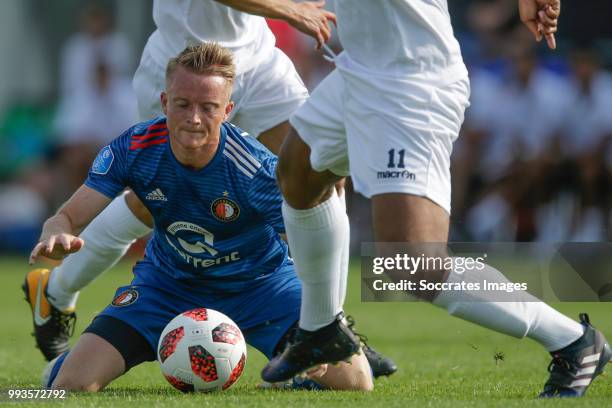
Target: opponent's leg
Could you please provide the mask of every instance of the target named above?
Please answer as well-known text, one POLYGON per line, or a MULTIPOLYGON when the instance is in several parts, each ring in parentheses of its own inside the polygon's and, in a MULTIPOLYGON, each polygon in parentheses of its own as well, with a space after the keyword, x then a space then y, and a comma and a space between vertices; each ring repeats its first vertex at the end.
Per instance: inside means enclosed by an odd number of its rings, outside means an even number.
POLYGON ((312 331, 319 329, 331 323, 342 308, 339 296, 339 280, 341 276, 341 255, 348 237, 348 220, 333 186, 338 177, 330 172, 317 173, 309 165, 309 147, 293 132, 287 139, 282 149, 278 167, 279 184, 285 198, 283 205, 283 213, 288 240, 296 266, 296 271, 303 283, 300 328, 312 331))
MULTIPOLYGON (((560 349, 582 336, 583 330, 581 325, 559 313, 534 297, 525 292, 517 292, 512 296, 515 301, 501 302, 492 302, 472 296, 470 291, 449 291, 427 294, 428 301, 434 299, 434 304, 444 307, 453 314, 492 329, 519 337, 527 336, 536 339, 550 351, 560 349)), ((375 238, 379 242, 434 243, 445 243, 448 232, 448 214, 440 207, 429 199, 406 194, 381 194, 372 198, 375 238)), ((485 279, 490 282, 509 282, 499 271, 487 265, 482 271, 469 270, 461 274, 454 271, 420 269, 413 276, 415 281, 422 279, 435 282, 485 279)), ((434 256, 446 257, 446 253, 443 245, 435 246, 434 256)))
MULTIPOLYGON (((280 50, 275 49, 266 63, 246 73, 234 88, 234 94, 238 100, 237 107, 230 121, 254 135, 273 152, 278 154, 290 128, 287 118, 294 114, 305 102, 308 94, 291 61, 280 50)), ((293 209, 304 210, 309 209, 330 199, 328 205, 318 211, 319 218, 337 214, 339 200, 335 197, 331 198, 331 183, 339 178, 329 172, 325 173, 321 182, 314 180, 306 195, 312 193, 317 196, 312 205, 304 206, 291 200, 294 196, 301 197, 305 186, 300 177, 305 175, 299 171, 305 164, 309 170, 308 156, 300 157, 306 161, 292 163, 297 157, 288 155, 309 154, 295 151, 295 147, 300 148, 307 147, 297 136, 293 143, 291 137, 286 141, 280 156, 279 170, 281 187, 286 193, 287 204, 285 208, 289 221, 288 234, 293 256, 299 258, 296 262, 302 264, 301 260, 308 257, 301 255, 320 251, 317 246, 300 249, 305 240, 297 230, 310 229, 306 234, 312 235, 313 230, 319 227, 311 222, 327 223, 325 220, 313 221, 310 213, 296 214, 293 209), (296 247, 291 243, 291 239, 299 241, 296 247), (286 171, 292 173, 286 176, 286 171)), ((332 322, 340 309, 337 299, 340 295, 339 288, 337 292, 323 299, 321 308, 312 311, 310 307, 303 309, 305 315, 301 327, 314 330, 332 322)), ((326 268, 309 280, 321 289, 336 280, 338 265, 333 259, 332 274, 327 273, 326 268)), ((348 225, 345 218, 340 215, 338 225, 343 224, 330 241, 333 248, 343 245, 348 234, 348 225)), ((304 287, 305 292, 312 293, 317 289, 304 287)), ((323 259, 320 264, 325 264, 329 260, 323 259)), ((309 265, 304 268, 308 276, 309 265)), ((328 224, 323 228, 334 228, 328 224)), ((314 171, 311 175, 319 176, 314 171)))
POLYGON ((262 378, 269 382, 285 381, 310 367, 326 362, 344 360, 358 350, 359 341, 342 321, 339 313, 342 309, 340 280, 345 274, 341 271, 343 250, 349 237, 348 220, 333 185, 344 176, 348 175, 348 159, 342 112, 344 82, 339 72, 334 71, 317 88, 311 97, 291 119, 291 123, 300 134, 294 131, 288 136, 280 151, 277 173, 279 185, 284 196, 283 215, 289 244, 298 275, 303 284, 299 331, 296 340, 279 356, 271 360, 262 372, 262 378))
MULTIPOLYGON (((269 81, 258 80, 259 76, 266 76, 269 72, 258 73, 251 73, 247 78, 251 88, 243 90, 248 93, 247 102, 251 102, 261 96, 265 96, 266 104, 259 103, 252 107, 248 103, 241 107, 240 111, 233 118, 239 126, 243 126, 247 130, 257 129, 259 125, 255 122, 262 112, 264 108, 268 110, 268 115, 273 114, 284 113, 285 118, 290 112, 292 113, 300 106, 307 95, 306 91, 298 77, 287 76, 287 80, 281 84, 290 97, 290 101, 282 100, 277 101, 270 97, 271 90, 269 81)), ((286 120, 260 133, 256 138, 273 153, 278 155, 282 145, 291 129, 290 123, 286 120)), ((293 66, 281 53, 277 52, 274 59, 275 63, 272 67, 272 71, 280 69, 284 71, 293 71, 293 66)), ((344 245, 341 271, 348 270, 348 238, 344 245)), ((346 292, 346 282, 341 282, 338 295, 343 303, 346 292)), ((342 211, 346 212, 343 191, 339 202, 342 206, 342 211)), ((345 272, 341 278, 346 280, 345 272)), ((314 188, 320 187, 315 184, 314 188)))
MULTIPOLYGON (((582 325, 565 316, 526 292, 514 292, 507 301, 497 302, 481 297, 478 291, 448 291, 427 294, 424 298, 448 310, 450 314, 500 332, 520 338, 527 336, 541 343, 557 359, 564 355, 566 360, 576 357, 584 360, 561 376, 561 369, 553 372, 545 390, 546 394, 582 395, 593 378, 600 373, 612 354, 603 335, 588 325, 588 318, 583 319, 582 325)), ((448 231, 448 214, 440 207, 429 199, 406 194, 381 194, 372 198, 375 237, 378 242, 400 242, 415 243, 434 242, 445 243, 448 231)), ((436 282, 481 282, 485 279, 489 282, 508 283, 507 279, 496 269, 486 265, 483 270, 470 270, 460 273, 453 270, 417 270, 411 279, 418 281, 422 279, 436 282)), ((430 256, 447 256, 440 246, 430 256)))

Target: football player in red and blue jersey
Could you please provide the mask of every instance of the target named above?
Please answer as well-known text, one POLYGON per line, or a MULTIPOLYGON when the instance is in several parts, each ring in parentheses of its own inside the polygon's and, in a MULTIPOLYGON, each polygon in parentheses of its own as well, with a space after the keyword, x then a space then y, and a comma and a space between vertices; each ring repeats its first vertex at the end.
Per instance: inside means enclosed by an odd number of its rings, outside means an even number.
MULTIPOLYGON (((154 234, 147 246, 144 258, 134 266, 134 278, 130 285, 119 288, 114 301, 95 318, 70 352, 53 361, 47 386, 59 389, 97 391, 133 367, 145 361, 155 360, 159 336, 168 322, 179 313, 198 307, 215 309, 227 315, 239 325, 247 342, 270 358, 282 349, 299 317, 301 288, 284 242, 279 234, 284 233, 281 209, 282 200, 275 181, 276 157, 247 133, 225 121, 233 108, 230 97, 235 70, 231 52, 213 42, 188 47, 169 62, 166 72, 166 91, 160 96, 165 116, 135 125, 100 151, 83 186, 45 223, 40 241, 31 252, 31 262, 42 256, 59 259, 85 245, 77 233, 127 187, 131 188, 153 216, 154 234)), ((372 376, 365 354, 352 356, 351 364, 342 363, 317 370, 315 382, 324 388, 372 390, 372 376)))

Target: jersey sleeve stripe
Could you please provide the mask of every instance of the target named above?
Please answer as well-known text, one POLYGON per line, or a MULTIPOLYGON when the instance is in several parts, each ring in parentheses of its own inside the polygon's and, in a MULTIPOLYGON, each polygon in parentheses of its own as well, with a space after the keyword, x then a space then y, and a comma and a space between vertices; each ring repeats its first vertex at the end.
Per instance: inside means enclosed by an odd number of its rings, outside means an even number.
POLYGON ((132 142, 129 148, 129 150, 136 150, 146 148, 150 146, 159 144, 166 143, 168 139, 167 137, 163 137, 165 138, 145 142, 143 143, 132 142))
POLYGON ((238 161, 229 151, 224 149, 224 150, 223 154, 227 157, 235 164, 237 168, 250 178, 254 178, 254 174, 253 174, 241 165, 238 161))
POLYGON ((165 130, 155 132, 147 133, 146 133, 142 135, 133 135, 132 138, 134 140, 140 142, 146 139, 147 139, 159 136, 164 136, 168 134, 168 130, 167 129, 165 130))
POLYGON ((147 128, 148 130, 163 129, 167 128, 167 126, 165 122, 164 123, 160 123, 154 124, 152 125, 147 128))
POLYGON ((261 168, 261 163, 257 160, 241 146, 235 141, 231 135, 228 135, 227 140, 229 143, 231 145, 237 150, 249 161, 257 168, 261 168))
POLYGON ((231 144, 225 144, 225 149, 229 151, 243 166, 249 169, 252 173, 256 173, 257 169, 247 160, 242 157, 231 144))
POLYGON ((143 136, 153 132, 151 131, 160 131, 167 130, 167 126, 165 122, 163 123, 159 123, 148 126, 146 129, 139 129, 139 130, 135 132, 133 136, 143 136))

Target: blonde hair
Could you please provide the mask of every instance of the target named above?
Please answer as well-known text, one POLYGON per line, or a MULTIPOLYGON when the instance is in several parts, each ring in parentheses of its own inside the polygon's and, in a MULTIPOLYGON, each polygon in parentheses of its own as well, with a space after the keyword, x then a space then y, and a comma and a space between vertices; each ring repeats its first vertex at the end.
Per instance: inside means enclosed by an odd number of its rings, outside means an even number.
POLYGON ((232 52, 215 42, 204 42, 202 43, 188 46, 180 53, 175 57, 170 59, 167 65, 165 77, 167 83, 178 66, 181 66, 194 73, 220 76, 226 79, 228 86, 232 85, 236 74, 236 70, 232 52))

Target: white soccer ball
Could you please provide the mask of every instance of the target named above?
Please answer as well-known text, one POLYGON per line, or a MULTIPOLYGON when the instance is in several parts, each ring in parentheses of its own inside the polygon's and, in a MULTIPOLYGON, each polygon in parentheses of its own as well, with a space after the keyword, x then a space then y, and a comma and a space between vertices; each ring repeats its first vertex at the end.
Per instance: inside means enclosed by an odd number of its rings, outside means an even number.
POLYGON ((161 334, 157 350, 157 356, 163 374, 171 385, 183 392, 225 390, 237 381, 243 371, 246 361, 246 345, 244 337, 236 324, 226 315, 211 309, 200 308, 184 312, 171 320, 161 334))

